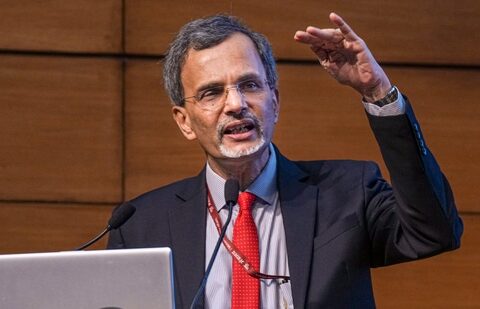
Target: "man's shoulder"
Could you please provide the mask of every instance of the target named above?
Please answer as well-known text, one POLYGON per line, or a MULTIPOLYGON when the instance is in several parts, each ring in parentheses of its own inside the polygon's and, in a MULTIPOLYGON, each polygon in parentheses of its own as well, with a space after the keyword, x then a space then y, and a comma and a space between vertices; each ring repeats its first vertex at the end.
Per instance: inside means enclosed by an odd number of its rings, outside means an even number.
POLYGON ((290 161, 302 171, 310 177, 312 182, 316 182, 326 178, 357 178, 367 173, 381 174, 378 165, 374 161, 356 160, 317 160, 311 161, 290 161))
POLYGON ((151 190, 144 193, 138 196, 131 200, 134 205, 139 206, 145 207, 149 205, 156 204, 164 204, 166 205, 175 203, 182 199, 182 197, 186 195, 193 194, 192 192, 197 191, 201 188, 198 187, 202 184, 201 174, 196 176, 187 178, 179 180, 151 190))
POLYGON ((381 174, 377 163, 373 161, 362 160, 342 159, 310 160, 291 160, 283 155, 277 148, 275 148, 277 155, 277 165, 281 174, 296 175, 303 174, 310 177, 312 181, 323 179, 326 177, 333 177, 337 178, 339 176, 356 177, 365 173, 381 174))
POLYGON ((295 161, 291 161, 296 165, 302 170, 306 172, 325 171, 340 171, 345 169, 362 170, 367 167, 378 166, 376 162, 372 161, 362 160, 332 159, 330 160, 310 160, 306 161, 302 160, 295 161))

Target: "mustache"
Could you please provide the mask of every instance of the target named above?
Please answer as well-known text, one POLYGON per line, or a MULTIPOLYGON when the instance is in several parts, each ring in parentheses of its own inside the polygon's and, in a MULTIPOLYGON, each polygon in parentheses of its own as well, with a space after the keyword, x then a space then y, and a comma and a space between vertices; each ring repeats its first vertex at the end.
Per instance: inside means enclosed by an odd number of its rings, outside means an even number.
POLYGON ((262 124, 260 120, 253 114, 249 112, 244 113, 240 115, 230 116, 229 117, 222 120, 217 126, 217 132, 220 139, 224 136, 225 127, 229 125, 231 122, 241 120, 249 120, 253 122, 255 130, 259 131, 257 132, 262 132, 262 124))

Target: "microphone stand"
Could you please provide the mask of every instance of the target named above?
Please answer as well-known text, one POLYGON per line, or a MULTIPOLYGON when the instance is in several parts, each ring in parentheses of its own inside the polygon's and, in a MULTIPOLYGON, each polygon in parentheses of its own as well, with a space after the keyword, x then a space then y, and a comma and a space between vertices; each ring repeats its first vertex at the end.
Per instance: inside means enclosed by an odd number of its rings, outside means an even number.
POLYGON ((100 239, 107 233, 112 229, 110 225, 106 228, 99 234, 94 238, 88 242, 83 245, 79 247, 74 249, 74 251, 80 251, 90 246, 95 243, 100 239))
POLYGON ((96 242, 113 229, 116 229, 123 225, 131 216, 135 213, 136 209, 134 205, 130 203, 124 203, 119 206, 115 209, 113 214, 109 220, 106 228, 99 234, 93 239, 78 248, 74 249, 74 251, 80 251, 90 246, 96 242))
POLYGON ((207 280, 215 259, 221 244, 226 233, 227 227, 231 220, 233 207, 236 203, 229 202, 227 203, 228 209, 228 216, 219 236, 219 238, 217 242, 211 257, 204 276, 200 286, 191 304, 190 309, 194 309, 205 288, 207 280))

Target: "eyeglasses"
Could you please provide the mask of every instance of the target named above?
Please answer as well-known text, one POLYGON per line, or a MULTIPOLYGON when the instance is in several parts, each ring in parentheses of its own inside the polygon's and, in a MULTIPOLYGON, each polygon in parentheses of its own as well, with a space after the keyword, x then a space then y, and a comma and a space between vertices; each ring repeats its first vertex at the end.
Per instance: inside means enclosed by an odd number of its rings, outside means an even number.
POLYGON ((218 86, 212 87, 199 91, 196 95, 183 98, 184 102, 190 99, 194 99, 197 104, 203 109, 208 110, 217 110, 223 106, 231 89, 236 89, 240 96, 245 99, 252 102, 256 102, 262 99, 267 90, 268 89, 272 89, 267 80, 261 81, 253 79, 248 79, 250 80, 241 81, 234 85, 228 86, 218 86))

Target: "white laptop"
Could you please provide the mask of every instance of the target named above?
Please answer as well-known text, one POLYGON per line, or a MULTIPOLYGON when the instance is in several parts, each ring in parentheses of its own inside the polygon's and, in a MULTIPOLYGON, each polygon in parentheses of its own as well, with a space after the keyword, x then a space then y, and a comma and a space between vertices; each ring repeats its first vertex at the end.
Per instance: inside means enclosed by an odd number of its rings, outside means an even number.
POLYGON ((148 249, 134 249, 42 253, 0 255, 0 308, 17 309, 129 309, 135 308, 162 309, 169 309, 174 308, 172 254, 170 248, 152 248, 148 249))

